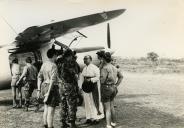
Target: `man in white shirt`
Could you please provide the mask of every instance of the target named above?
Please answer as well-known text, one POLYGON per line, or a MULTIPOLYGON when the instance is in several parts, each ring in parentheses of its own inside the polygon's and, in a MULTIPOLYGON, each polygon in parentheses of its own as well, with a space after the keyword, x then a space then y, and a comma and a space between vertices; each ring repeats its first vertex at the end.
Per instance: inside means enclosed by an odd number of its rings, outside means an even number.
POLYGON ((100 118, 101 120, 104 117, 102 104, 100 98, 101 100, 100 87, 100 80, 99 82, 100 75, 100 71, 98 67, 91 63, 92 59, 93 58, 89 55, 88 55, 84 57, 84 62, 86 65, 83 70, 81 75, 81 79, 80 82, 79 87, 82 86, 84 99, 86 115, 86 123, 98 123, 100 118), (95 87, 91 90, 87 90, 87 92, 84 88, 88 89, 88 87, 83 87, 89 85, 87 84, 84 85, 84 82, 87 82, 85 81, 93 83, 95 87))

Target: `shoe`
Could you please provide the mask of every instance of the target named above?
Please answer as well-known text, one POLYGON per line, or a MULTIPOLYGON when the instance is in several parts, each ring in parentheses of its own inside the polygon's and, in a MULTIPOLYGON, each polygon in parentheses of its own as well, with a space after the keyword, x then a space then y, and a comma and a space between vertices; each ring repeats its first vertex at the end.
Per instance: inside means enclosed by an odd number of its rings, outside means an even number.
POLYGON ((13 108, 17 108, 17 104, 13 105, 12 109, 13 108))
POLYGON ((110 125, 111 126, 108 125, 107 124, 106 128, 114 128, 110 125))
POLYGON ((43 128, 48 128, 48 125, 43 125, 43 128))
POLYGON ((20 104, 16 107, 18 108, 22 108, 22 105, 20 104))
POLYGON ((112 122, 111 121, 111 126, 115 127, 117 124, 112 122))
POLYGON ((36 107, 34 111, 35 113, 39 111, 40 107, 39 105, 36 105, 36 107))

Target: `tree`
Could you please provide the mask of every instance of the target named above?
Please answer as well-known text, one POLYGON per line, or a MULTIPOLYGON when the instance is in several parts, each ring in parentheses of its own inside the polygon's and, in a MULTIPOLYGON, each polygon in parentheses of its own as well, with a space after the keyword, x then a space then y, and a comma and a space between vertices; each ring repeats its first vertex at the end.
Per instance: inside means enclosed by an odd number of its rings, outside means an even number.
POLYGON ((158 64, 156 62, 158 61, 158 57, 159 57, 157 53, 153 52, 149 52, 148 54, 147 52, 147 59, 153 62, 153 64, 158 64))

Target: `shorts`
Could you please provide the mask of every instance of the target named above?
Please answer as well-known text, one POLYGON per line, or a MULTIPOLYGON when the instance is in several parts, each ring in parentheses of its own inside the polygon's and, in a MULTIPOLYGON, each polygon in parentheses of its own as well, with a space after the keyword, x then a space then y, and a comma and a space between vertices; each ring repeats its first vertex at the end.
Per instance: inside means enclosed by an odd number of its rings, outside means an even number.
POLYGON ((18 79, 13 78, 11 82, 11 86, 14 87, 15 87, 18 80, 18 79))
POLYGON ((29 99, 31 96, 34 90, 35 88, 36 90, 36 83, 37 85, 36 81, 27 81, 26 83, 25 81, 24 88, 25 99, 29 99))
POLYGON ((115 97, 116 96, 118 91, 116 87, 113 85, 101 85, 101 101, 104 103, 113 101, 115 97))
POLYGON ((16 84, 19 79, 19 77, 17 78, 12 78, 11 85, 11 87, 22 87, 23 85, 22 81, 21 83, 20 81, 19 85, 17 85, 16 84))
MULTIPOLYGON (((45 104, 49 106, 54 107, 59 106, 60 101, 61 103, 61 98, 60 98, 58 85, 53 85, 53 89, 51 91, 47 101, 45 104)), ((44 95, 48 92, 49 84, 45 83, 42 85, 42 87, 41 92, 43 93, 41 93, 43 98, 44 98, 44 95)))

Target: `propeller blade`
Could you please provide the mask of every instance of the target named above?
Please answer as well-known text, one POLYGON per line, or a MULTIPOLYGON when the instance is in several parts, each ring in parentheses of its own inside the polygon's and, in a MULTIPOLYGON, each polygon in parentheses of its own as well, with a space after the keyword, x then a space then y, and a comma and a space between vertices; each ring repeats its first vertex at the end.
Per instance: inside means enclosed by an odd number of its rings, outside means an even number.
POLYGON ((110 30, 110 26, 108 22, 107 27, 107 44, 108 48, 111 48, 111 43, 110 30))
POLYGON ((12 45, 10 44, 6 44, 4 45, 0 45, 0 48, 2 48, 12 45))

